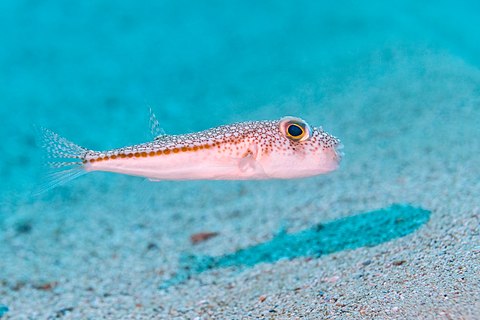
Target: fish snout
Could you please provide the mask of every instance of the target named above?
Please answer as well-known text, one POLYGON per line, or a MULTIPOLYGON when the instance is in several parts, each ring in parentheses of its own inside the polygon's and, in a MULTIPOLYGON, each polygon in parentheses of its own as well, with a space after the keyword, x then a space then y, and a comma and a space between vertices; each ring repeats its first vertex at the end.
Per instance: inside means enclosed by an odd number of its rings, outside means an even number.
POLYGON ((342 159, 343 159, 344 155, 343 148, 344 150, 344 146, 339 140, 338 142, 334 147, 334 158, 339 164, 342 159))

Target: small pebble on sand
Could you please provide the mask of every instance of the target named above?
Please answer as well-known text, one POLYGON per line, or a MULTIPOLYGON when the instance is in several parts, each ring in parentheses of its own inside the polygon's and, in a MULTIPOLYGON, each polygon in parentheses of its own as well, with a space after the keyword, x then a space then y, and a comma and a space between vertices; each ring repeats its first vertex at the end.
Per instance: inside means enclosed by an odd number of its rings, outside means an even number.
POLYGON ((218 235, 220 233, 216 232, 200 232, 202 233, 198 233, 191 235, 190 240, 192 244, 196 244, 202 242, 203 242, 218 235))

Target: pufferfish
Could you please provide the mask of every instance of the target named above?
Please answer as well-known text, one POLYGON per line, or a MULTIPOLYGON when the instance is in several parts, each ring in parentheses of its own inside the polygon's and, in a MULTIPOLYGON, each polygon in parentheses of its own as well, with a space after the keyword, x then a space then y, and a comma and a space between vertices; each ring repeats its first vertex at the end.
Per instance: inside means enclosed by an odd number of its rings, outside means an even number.
POLYGON ((301 118, 289 116, 274 120, 240 122, 221 126, 198 132, 178 135, 166 135, 160 127, 154 115, 151 111, 150 119, 153 141, 106 151, 93 151, 77 145, 47 129, 42 128, 43 146, 53 161, 48 163, 56 170, 51 173, 47 183, 42 188, 41 192, 55 187, 89 172, 100 171, 143 177, 153 181, 172 180, 246 180, 287 179, 307 177, 328 173, 337 169, 342 157, 340 140, 324 131, 321 127, 313 127, 301 118))

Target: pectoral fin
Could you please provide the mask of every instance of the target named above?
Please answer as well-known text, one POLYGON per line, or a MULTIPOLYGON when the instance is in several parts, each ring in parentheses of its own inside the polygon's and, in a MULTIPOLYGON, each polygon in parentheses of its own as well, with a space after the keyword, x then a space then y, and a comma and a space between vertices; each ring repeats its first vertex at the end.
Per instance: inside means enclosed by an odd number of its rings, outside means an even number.
POLYGON ((258 153, 258 149, 257 145, 252 145, 239 160, 238 163, 238 167, 241 172, 247 174, 252 174, 256 173, 263 172, 263 169, 257 160, 258 153))
POLYGON ((256 171, 257 164, 255 158, 250 154, 247 155, 239 159, 238 164, 238 166, 241 172, 243 173, 247 173, 256 171))

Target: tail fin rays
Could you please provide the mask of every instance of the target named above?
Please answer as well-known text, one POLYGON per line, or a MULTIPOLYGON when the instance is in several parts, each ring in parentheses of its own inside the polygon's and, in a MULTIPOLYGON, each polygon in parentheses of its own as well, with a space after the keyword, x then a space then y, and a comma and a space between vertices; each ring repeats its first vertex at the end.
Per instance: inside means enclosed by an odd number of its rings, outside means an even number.
POLYGON ((64 138, 52 131, 46 128, 41 127, 39 132, 41 139, 40 144, 42 148, 46 151, 48 158, 53 159, 83 159, 83 158, 89 150, 75 144, 64 138))
POLYGON ((44 180, 34 191, 34 195, 39 195, 50 190, 51 189, 64 184, 74 179, 87 173, 85 170, 82 162, 89 150, 73 143, 50 130, 42 127, 37 129, 39 140, 39 144, 44 150, 46 154, 48 171, 45 175, 44 180))
POLYGON ((43 182, 37 186, 33 193, 33 195, 37 196, 42 194, 54 188, 65 184, 70 181, 87 173, 83 168, 82 164, 79 164, 74 167, 66 169, 55 171, 51 169, 45 176, 43 182))

